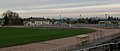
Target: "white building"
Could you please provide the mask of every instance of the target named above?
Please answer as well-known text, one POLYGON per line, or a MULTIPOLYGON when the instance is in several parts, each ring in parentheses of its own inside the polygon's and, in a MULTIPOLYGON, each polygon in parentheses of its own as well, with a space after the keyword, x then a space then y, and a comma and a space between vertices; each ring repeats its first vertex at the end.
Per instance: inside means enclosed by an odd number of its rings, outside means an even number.
POLYGON ((99 24, 113 24, 109 21, 101 21, 99 22, 97 23, 99 24))
POLYGON ((48 20, 44 18, 35 18, 31 17, 31 18, 26 19, 23 21, 24 25, 29 26, 35 26, 44 25, 48 25, 52 23, 48 20))
POLYGON ((4 23, 4 19, 1 19, 0 17, 0 25, 1 27, 4 23))

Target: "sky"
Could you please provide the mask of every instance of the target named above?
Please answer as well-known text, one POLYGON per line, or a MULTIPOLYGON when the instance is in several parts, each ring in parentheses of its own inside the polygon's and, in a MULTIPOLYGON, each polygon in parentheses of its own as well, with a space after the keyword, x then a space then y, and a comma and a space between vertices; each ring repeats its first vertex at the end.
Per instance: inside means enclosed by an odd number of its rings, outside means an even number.
POLYGON ((0 0, 0 17, 2 17, 2 13, 6 12, 7 10, 11 10, 20 14, 20 17, 24 18, 31 17, 31 16, 34 17, 43 17, 43 16, 47 18, 59 18, 60 13, 61 14, 63 18, 64 17, 79 18, 81 13, 82 17, 96 17, 94 16, 104 17, 105 14, 111 15, 115 17, 120 17, 120 0, 0 0))

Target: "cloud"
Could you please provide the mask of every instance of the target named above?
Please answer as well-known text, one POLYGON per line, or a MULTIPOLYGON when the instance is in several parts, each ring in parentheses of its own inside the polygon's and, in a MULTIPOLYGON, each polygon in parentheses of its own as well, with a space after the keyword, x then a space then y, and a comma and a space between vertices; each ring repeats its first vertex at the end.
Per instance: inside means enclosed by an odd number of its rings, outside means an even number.
POLYGON ((118 1, 120 0, 113 1, 115 0, 68 0, 70 1, 66 0, 28 0, 30 1, 26 0, 9 0, 9 3, 8 0, 0 0, 0 7, 3 8, 7 8, 5 9, 9 8, 13 9, 17 9, 21 8, 22 9, 23 8, 24 9, 37 8, 35 9, 39 8, 38 9, 44 8, 43 9, 47 8, 45 9, 54 8, 61 8, 61 7, 63 8, 66 7, 64 8, 69 7, 76 7, 89 6, 100 5, 107 4, 120 3, 118 1))
POLYGON ((1 7, 0 12, 0 14, 3 14, 1 13, 7 10, 12 10, 17 12, 20 13, 20 14, 23 18, 24 16, 27 17, 27 15, 30 16, 44 16, 42 15, 50 17, 49 16, 53 17, 51 16, 57 16, 59 14, 64 14, 66 16, 71 16, 76 17, 75 15, 83 14, 87 14, 84 16, 97 15, 99 16, 99 14, 109 13, 113 15, 120 16, 120 15, 117 14, 120 12, 120 5, 119 7, 120 3, 119 5, 120 0, 9 0, 9 3, 8 0, 0 0, 0 9, 1 7))

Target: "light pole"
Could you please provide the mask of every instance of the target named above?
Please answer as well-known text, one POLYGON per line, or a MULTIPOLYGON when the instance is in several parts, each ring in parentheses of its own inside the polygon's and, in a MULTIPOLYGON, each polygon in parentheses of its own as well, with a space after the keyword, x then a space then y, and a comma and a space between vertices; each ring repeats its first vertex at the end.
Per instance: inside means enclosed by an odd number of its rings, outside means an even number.
POLYGON ((61 13, 60 15, 60 21, 61 19, 61 13))
POLYGON ((82 27, 81 21, 82 19, 82 15, 80 13, 80 17, 79 22, 82 27))
POLYGON ((105 14, 105 20, 106 18, 105 24, 107 29, 107 18, 108 14, 105 14))
POLYGON ((82 18, 82 15, 80 13, 80 18, 82 18))
POLYGON ((107 22, 107 18, 108 14, 105 14, 105 18, 107 22))
POLYGON ((62 15, 60 13, 60 24, 62 20, 61 19, 62 15))
POLYGON ((62 16, 60 13, 60 19, 61 21, 61 16, 62 16))

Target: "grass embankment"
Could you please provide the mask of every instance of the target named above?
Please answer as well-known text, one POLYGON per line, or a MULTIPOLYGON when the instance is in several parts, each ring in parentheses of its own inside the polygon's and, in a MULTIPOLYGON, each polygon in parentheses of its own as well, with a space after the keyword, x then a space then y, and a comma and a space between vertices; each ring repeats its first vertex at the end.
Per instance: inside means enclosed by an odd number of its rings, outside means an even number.
POLYGON ((53 29, 41 28, 37 29, 39 28, 35 29, 37 28, 0 28, 0 48, 6 47, 19 45, 31 43, 44 41, 56 39, 61 38, 69 37, 77 35, 85 34, 88 33, 93 32, 96 30, 86 29, 82 28, 78 30, 74 29, 53 29))

